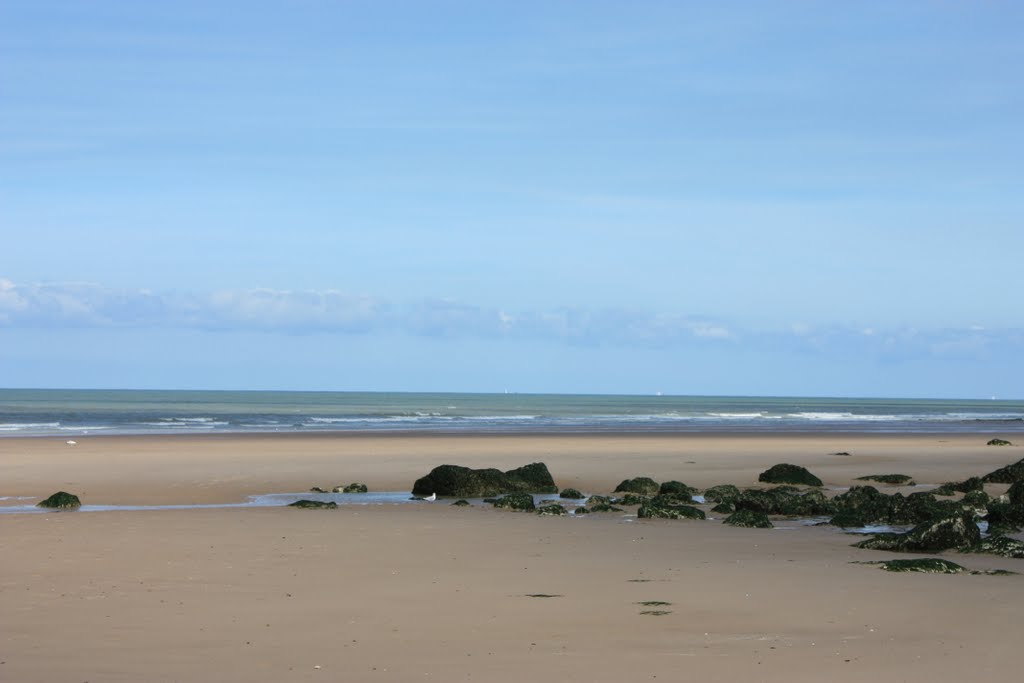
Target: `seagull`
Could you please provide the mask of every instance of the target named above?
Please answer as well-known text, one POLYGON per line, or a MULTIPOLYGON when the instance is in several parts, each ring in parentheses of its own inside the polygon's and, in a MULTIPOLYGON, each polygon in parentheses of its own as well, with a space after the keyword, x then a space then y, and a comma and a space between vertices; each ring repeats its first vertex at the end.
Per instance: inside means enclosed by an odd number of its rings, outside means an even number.
POLYGON ((67 443, 65 444, 73 446, 78 444, 77 443, 77 442, 73 440, 69 440, 65 442, 67 443))
POLYGON ((437 492, 433 493, 429 496, 424 498, 423 500, 430 502, 434 502, 435 501, 437 497, 436 493, 437 492))

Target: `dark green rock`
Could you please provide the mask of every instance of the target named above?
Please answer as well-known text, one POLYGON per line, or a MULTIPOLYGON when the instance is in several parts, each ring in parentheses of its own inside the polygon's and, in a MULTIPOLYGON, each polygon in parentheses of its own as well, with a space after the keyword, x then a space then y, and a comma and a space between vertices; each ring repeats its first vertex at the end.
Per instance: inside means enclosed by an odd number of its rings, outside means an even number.
POLYGON ((1011 505, 1024 505, 1024 480, 1020 480, 1012 484, 1007 491, 1006 494, 1011 505))
POLYGON ((895 485, 903 485, 910 486, 916 484, 909 475, 899 474, 878 474, 876 475, 868 475, 856 478, 860 481, 872 481, 895 485))
POLYGON ((711 511, 716 513, 723 514, 731 514, 735 512, 735 506, 731 503, 723 502, 718 504, 711 508, 711 511))
POLYGON ((656 506, 646 505, 640 507, 637 514, 639 518, 689 519, 705 519, 705 513, 696 507, 684 505, 674 505, 656 506))
POLYGON ((947 482, 933 492, 937 495, 953 495, 958 492, 965 493, 972 491, 980 491, 984 489, 984 483, 980 477, 972 477, 960 482, 947 482))
POLYGON ((353 483, 345 486, 342 492, 347 494, 356 493, 367 493, 368 489, 367 485, 360 483, 353 483))
POLYGON ((944 550, 969 548, 981 542, 980 531, 972 516, 966 512, 921 523, 905 534, 880 534, 859 543, 855 547, 902 552, 939 552, 944 550))
POLYGON ((1017 533, 1024 525, 1024 504, 1013 504, 999 500, 992 500, 987 506, 986 522, 988 522, 990 535, 1004 533, 1017 533))
POLYGON ((809 516, 832 515, 834 507, 827 497, 819 490, 811 490, 802 492, 794 487, 781 486, 770 489, 747 489, 734 504, 737 511, 746 510, 761 512, 767 515, 796 516, 809 516))
POLYGON ((1010 441, 1004 439, 998 438, 994 438, 989 440, 986 445, 991 446, 1008 446, 1012 445, 1010 441))
POLYGON ((876 522, 887 521, 889 516, 891 501, 890 497, 883 494, 873 487, 865 485, 853 487, 847 491, 834 497, 832 503, 836 510, 830 523, 836 526, 847 528, 860 527, 876 522))
POLYGON ((52 509, 63 509, 76 508, 81 506, 80 499, 75 495, 62 491, 58 491, 50 496, 46 499, 37 504, 37 507, 52 509))
POLYGON ((607 512, 623 512, 622 509, 606 503, 598 503, 590 507, 590 512, 596 513, 607 512))
POLYGON ((960 513, 962 507, 957 501, 937 500, 932 492, 916 492, 904 498, 901 494, 897 493, 890 498, 890 509, 888 522, 892 524, 918 524, 933 519, 946 517, 960 513))
POLYGON ((615 504, 631 506, 640 505, 644 505, 648 503, 650 499, 646 496, 628 493, 627 494, 613 501, 615 504))
POLYGON ((653 506, 689 505, 693 505, 693 496, 682 494, 681 495, 673 494, 660 494, 648 500, 646 504, 653 506))
POLYGON ((1024 480, 1024 458, 1015 463, 996 470, 981 478, 986 483, 998 483, 1011 484, 1017 481, 1024 480))
POLYGON ((754 528, 774 528, 767 515, 762 512, 746 509, 744 510, 739 510, 722 521, 724 523, 732 526, 754 528))
POLYGON ((567 514, 567 510, 560 504, 549 504, 547 505, 543 505, 537 508, 537 514, 543 516, 561 516, 567 514))
POLYGON ((450 504, 453 506, 469 506, 471 505, 467 500, 463 499, 459 499, 450 504))
POLYGON ((729 484, 722 484, 706 489, 703 495, 705 500, 710 503, 732 503, 741 496, 741 492, 735 485, 729 484))
MULTIPOLYGON (((324 489, 320 487, 316 486, 309 488, 309 492, 318 493, 326 493, 328 492, 324 489)), ((338 492, 336 488, 334 492, 338 492)))
POLYGON ((299 500, 289 504, 289 507, 294 507, 302 509, 335 509, 338 507, 337 503, 332 501, 328 502, 303 499, 304 500, 299 500))
POLYGON ((982 490, 974 490, 966 493, 961 500, 961 504, 976 509, 985 509, 991 501, 991 497, 987 493, 982 490))
POLYGON ((588 498, 587 503, 591 505, 606 504, 610 505, 613 501, 613 498, 607 496, 599 495, 593 495, 588 498))
POLYGON ((918 559, 902 559, 892 560, 881 563, 881 568, 887 571, 896 572, 918 572, 952 574, 964 572, 965 568, 959 565, 949 561, 937 558, 922 558, 918 559))
POLYGON ((494 501, 494 507, 523 511, 532 511, 536 509, 533 496, 527 493, 510 493, 494 501))
POLYGON ((416 481, 411 492, 415 495, 428 496, 435 493, 439 496, 470 498, 477 497, 490 497, 507 493, 557 493, 558 489, 544 463, 534 463, 523 467, 505 472, 493 468, 475 469, 453 465, 442 465, 433 469, 429 474, 416 481))
POLYGON ((617 486, 613 493, 631 493, 646 496, 653 496, 658 494, 661 486, 655 481, 648 477, 637 477, 632 479, 624 480, 617 486))
POLYGON ((559 497, 565 499, 582 499, 586 497, 586 496, 576 489, 572 488, 565 488, 559 493, 559 497))
POLYGON ((1024 541, 1017 540, 1003 536, 990 536, 983 539, 978 543, 968 548, 962 549, 959 552, 966 553, 978 553, 991 554, 1009 558, 1024 559, 1024 541))
POLYGON ((758 481, 763 482, 777 484, 789 484, 819 487, 824 483, 817 477, 812 474, 804 467, 785 463, 775 465, 759 475, 758 481))
POLYGON ((573 514, 578 515, 584 514, 588 514, 591 512, 585 507, 579 507, 579 508, 574 509, 573 514))
POLYGON ((698 489, 687 485, 678 481, 672 480, 661 483, 658 491, 658 495, 663 496, 673 496, 681 500, 691 501, 692 497, 698 493, 698 489))

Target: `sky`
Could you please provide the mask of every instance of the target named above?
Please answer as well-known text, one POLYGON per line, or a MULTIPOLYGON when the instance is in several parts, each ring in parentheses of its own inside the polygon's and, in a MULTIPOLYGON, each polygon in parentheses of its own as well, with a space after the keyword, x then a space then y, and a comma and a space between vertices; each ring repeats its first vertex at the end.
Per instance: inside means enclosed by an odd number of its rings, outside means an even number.
POLYGON ((829 1, 397 1, 161 2, 6 0, 0 5, 0 387, 45 387, 547 392, 1024 398, 1024 191, 1024 6, 1017 2, 950 0, 844 3, 829 1))

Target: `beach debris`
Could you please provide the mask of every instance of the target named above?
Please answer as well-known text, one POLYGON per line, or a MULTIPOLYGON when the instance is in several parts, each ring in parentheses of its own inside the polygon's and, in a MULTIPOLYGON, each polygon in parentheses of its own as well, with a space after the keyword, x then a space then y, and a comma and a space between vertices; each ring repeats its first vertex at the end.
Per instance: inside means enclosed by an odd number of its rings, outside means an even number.
POLYGON ((913 486, 915 483, 911 476, 903 474, 875 474, 855 478, 859 481, 871 481, 894 485, 913 486))
POLYGON ((653 600, 648 601, 641 601, 634 604, 650 607, 672 606, 672 602, 653 600))
POLYGON ((560 516, 568 514, 566 508, 561 505, 556 503, 542 505, 537 508, 537 514, 543 516, 560 516))
POLYGON ((66 443, 68 445, 73 446, 77 445, 77 441, 73 440, 67 440, 66 443))
POLYGON ((496 508, 502 508, 520 511, 532 511, 536 509, 535 503, 532 495, 528 493, 511 493, 495 500, 492 505, 496 508))
POLYGON ((453 506, 469 506, 471 505, 468 500, 463 499, 459 499, 450 504, 453 506))
POLYGON ((67 509, 81 507, 80 499, 76 495, 63 491, 58 491, 36 505, 38 507, 52 509, 67 509))
POLYGON ((586 496, 576 489, 572 488, 565 488, 559 493, 559 497, 565 499, 582 499, 586 497, 586 496))
POLYGON ((751 528, 773 528, 773 525, 765 513, 753 510, 746 509, 739 510, 723 520, 723 523, 731 526, 751 528))
POLYGON ((1009 441, 1001 438, 994 438, 989 440, 986 445, 991 446, 1009 446, 1013 444, 1009 441))
POLYGON ((913 559, 900 559, 885 561, 880 564, 881 569, 892 572, 917 572, 951 574, 961 573, 967 571, 963 566, 940 558, 917 558, 913 559))
POLYGON ((637 514, 639 518, 687 519, 697 519, 702 520, 706 518, 705 512, 693 506, 685 505, 655 504, 651 503, 640 507, 637 514))
POLYGON ((644 610, 639 613, 640 615, 655 616, 662 616, 667 615, 673 612, 669 610, 644 610))
POLYGON ((817 477, 812 474, 805 468, 801 466, 784 463, 780 463, 773 466, 759 475, 758 481, 766 483, 804 485, 818 487, 823 486, 823 482, 817 477))
POLYGON ((303 499, 299 500, 289 504, 288 506, 303 509, 335 509, 338 507, 337 503, 333 501, 328 502, 303 499))
POLYGON ((921 523, 906 533, 883 533, 856 544, 855 547, 902 552, 937 552, 945 550, 969 548, 981 542, 981 532, 974 520, 973 514, 960 511, 958 514, 921 523))
POLYGON ((613 493, 631 493, 646 496, 653 496, 658 494, 660 490, 659 483, 648 477, 635 477, 635 478, 624 480, 614 489, 613 493))
POLYGON ((982 477, 982 481, 986 483, 998 483, 1011 484, 1017 481, 1024 480, 1024 458, 1015 463, 996 470, 982 477))
POLYGON ((412 491, 414 495, 426 496, 433 493, 449 497, 481 498, 510 493, 522 493, 526 492, 552 494, 557 493, 558 489, 545 463, 533 463, 522 467, 504 472, 493 468, 475 469, 453 465, 442 465, 435 468, 428 474, 415 482, 412 491))

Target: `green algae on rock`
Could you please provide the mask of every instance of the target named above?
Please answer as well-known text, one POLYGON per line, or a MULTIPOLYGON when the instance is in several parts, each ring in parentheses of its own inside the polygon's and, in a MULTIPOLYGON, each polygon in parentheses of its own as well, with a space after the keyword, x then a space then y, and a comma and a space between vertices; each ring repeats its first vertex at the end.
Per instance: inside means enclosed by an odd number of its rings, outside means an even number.
POLYGON ((982 479, 985 483, 998 483, 1011 484, 1017 481, 1024 480, 1024 458, 1017 462, 998 469, 983 476, 982 479))
POLYGON ((294 507, 302 509, 335 509, 338 507, 337 503, 332 501, 328 502, 304 499, 293 502, 287 506, 294 507))
POLYGON ((527 493, 509 493, 493 502, 494 508, 502 508, 520 511, 532 511, 536 509, 533 496, 527 493))
POLYGON ((454 465, 442 465, 435 468, 428 474, 415 482, 412 491, 413 495, 428 496, 435 493, 439 496, 471 498, 477 497, 481 498, 510 493, 557 493, 558 489, 544 462, 532 464, 504 472, 493 468, 475 469, 454 465))
POLYGON ((706 518, 705 513, 696 507, 685 505, 645 505, 640 507, 637 514, 639 518, 689 519, 698 519, 702 520, 706 518))
POLYGON ((609 512, 623 512, 623 510, 610 504, 606 503, 598 503, 591 506, 589 511, 594 513, 609 512))
POLYGON ((855 547, 902 552, 939 552, 944 550, 969 548, 981 542, 981 533, 971 514, 962 512, 958 514, 923 522, 904 534, 885 533, 855 544, 855 547))
POLYGON ((893 572, 917 572, 951 574, 961 573, 967 570, 964 567, 952 562, 938 558, 916 558, 914 559, 899 559, 882 562, 880 566, 882 570, 893 572))
POLYGON ((812 474, 805 467, 784 463, 780 463, 773 466, 759 475, 758 481, 766 483, 802 485, 818 487, 823 486, 823 482, 819 478, 812 474))
POLYGON ((731 526, 751 528, 773 528, 773 525, 766 514, 759 511, 747 509, 737 511, 723 520, 723 523, 731 526))
POLYGON ((347 494, 356 493, 367 493, 368 489, 367 485, 360 483, 352 483, 344 487, 342 492, 347 494))
POLYGON ((916 484, 909 475, 901 474, 877 474, 875 475, 868 475, 856 478, 859 481, 873 481, 887 484, 911 486, 916 484))
POLYGON ((698 493, 698 489, 690 486, 678 481, 672 480, 661 483, 658 492, 658 496, 672 496, 687 501, 692 500, 692 497, 698 493))
POLYGON ((624 480, 617 486, 613 493, 631 493, 646 496, 653 496, 658 494, 660 489, 659 483, 648 477, 636 477, 636 478, 624 480))
POLYGON ((67 509, 81 507, 80 499, 76 495, 63 491, 58 491, 36 505, 38 507, 52 509, 67 509))
POLYGON ((576 489, 572 488, 565 488, 559 493, 559 497, 565 499, 582 499, 586 497, 586 496, 576 489))
POLYGON ((463 499, 459 499, 450 504, 453 506, 458 506, 462 507, 471 505, 467 500, 463 499))
POLYGON ((543 505, 537 508, 537 514, 543 516, 560 516, 568 514, 566 508, 559 504, 546 504, 548 505, 543 505))
POLYGON ((961 553, 968 553, 991 554, 1009 558, 1020 559, 1024 559, 1024 541, 1017 540, 1003 536, 990 536, 982 539, 978 544, 960 550, 961 553))
POLYGON ((998 438, 994 438, 989 440, 986 445, 991 446, 1009 446, 1013 444, 1009 441, 1004 439, 998 438))

